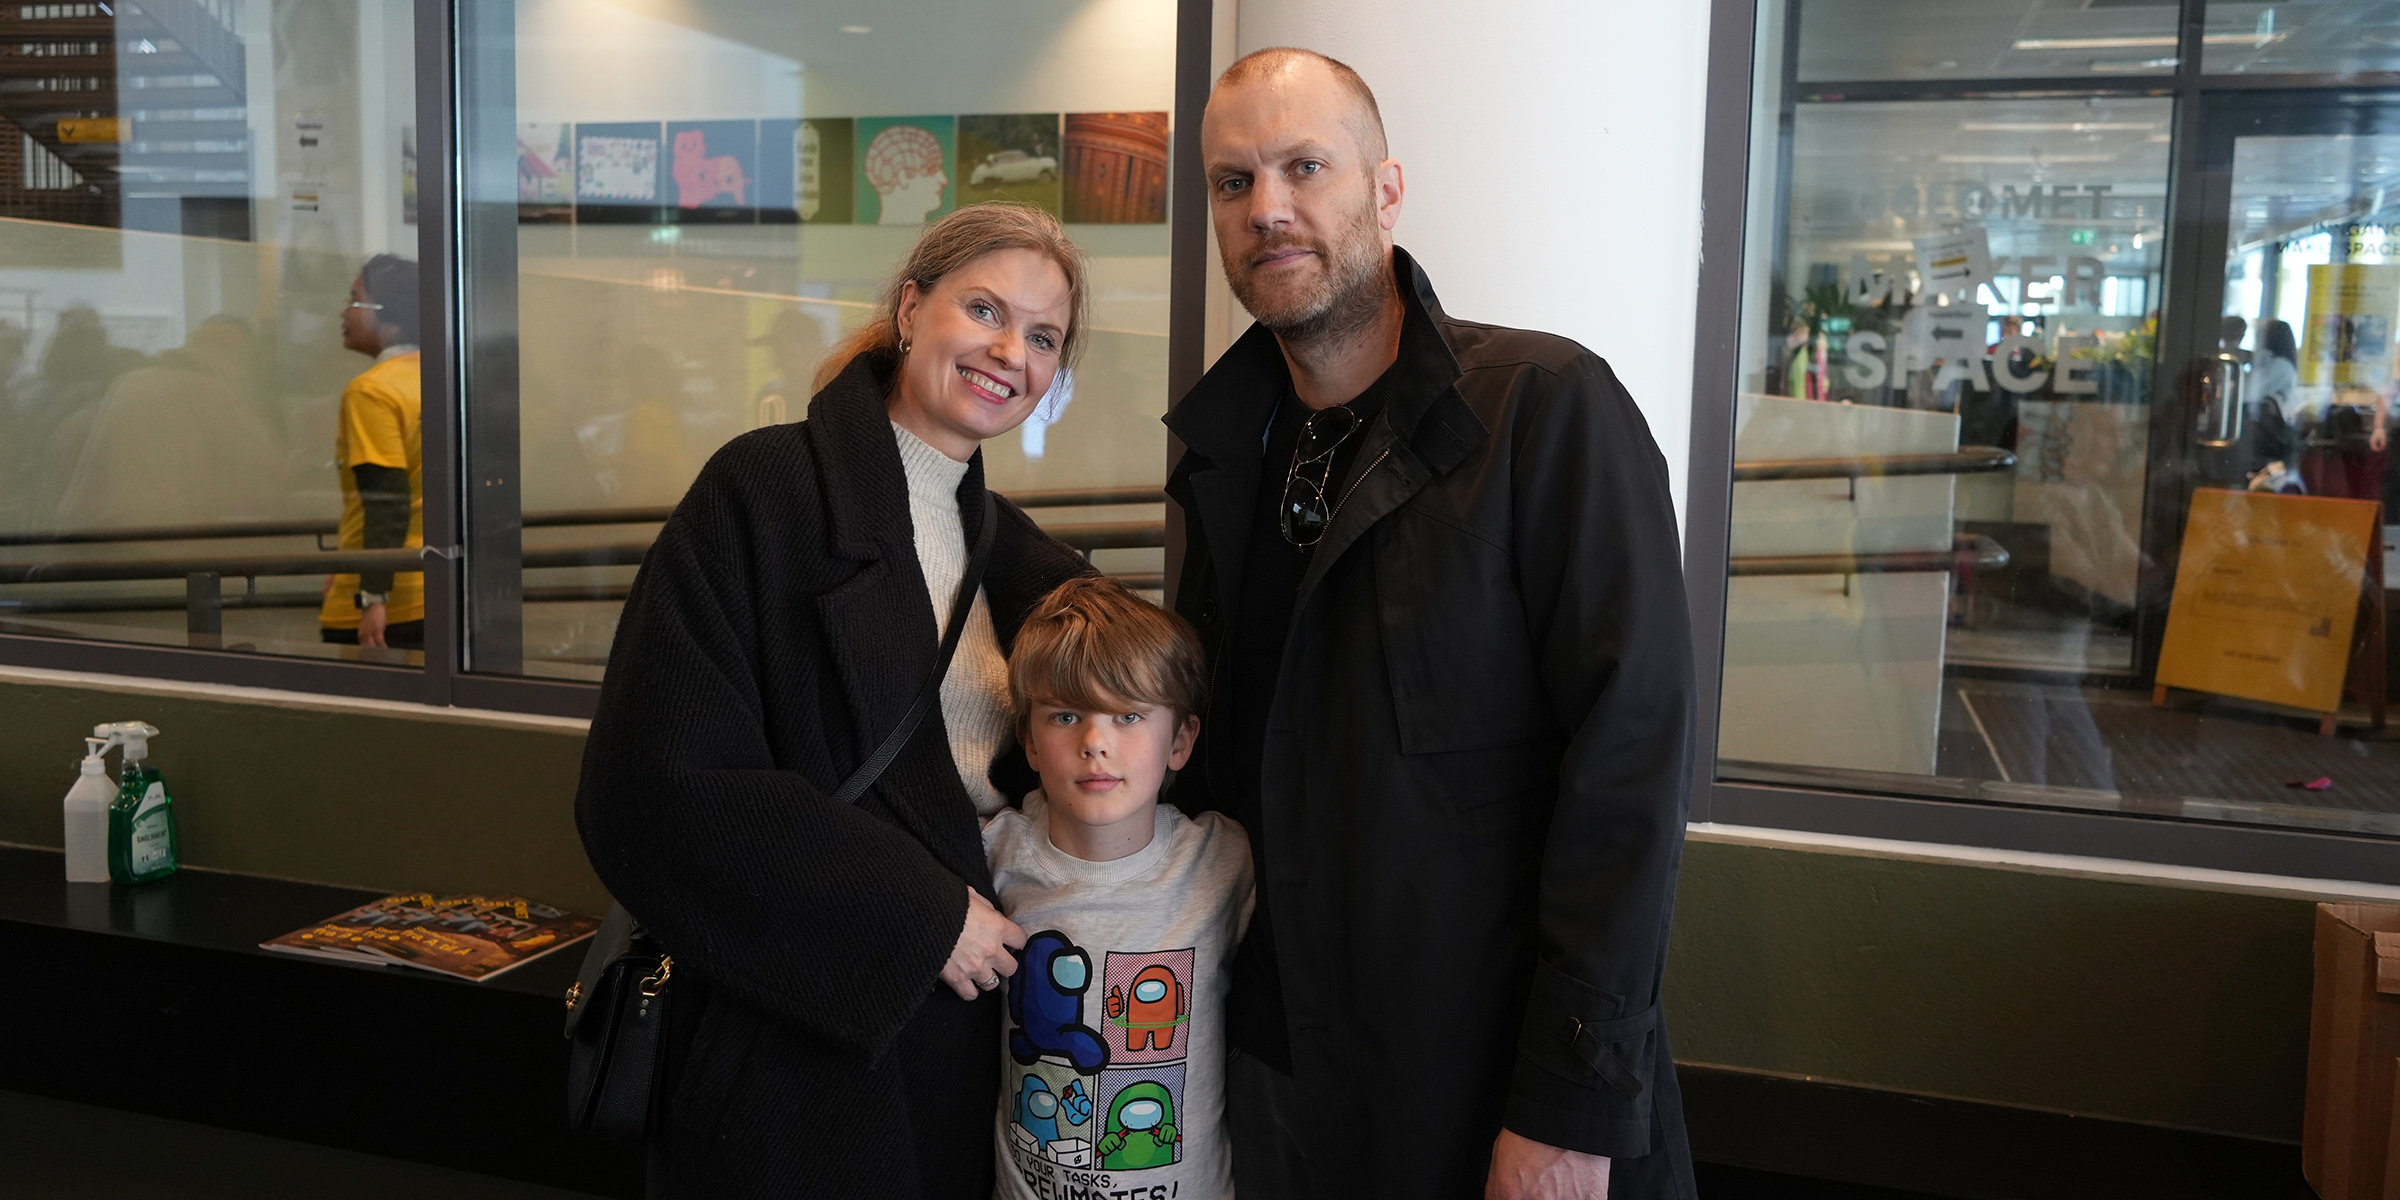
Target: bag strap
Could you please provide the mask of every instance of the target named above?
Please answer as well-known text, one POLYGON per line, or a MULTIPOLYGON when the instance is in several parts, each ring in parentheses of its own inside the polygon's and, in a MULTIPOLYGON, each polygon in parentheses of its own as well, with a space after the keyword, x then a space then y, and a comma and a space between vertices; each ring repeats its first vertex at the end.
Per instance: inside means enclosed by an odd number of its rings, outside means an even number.
POLYGON ((856 803, 902 749, 937 698, 981 585, 981 580, 995 537, 998 515, 992 491, 984 489, 982 519, 973 551, 964 573, 941 641, 936 665, 919 690, 910 708, 873 754, 833 793, 835 803, 856 803))

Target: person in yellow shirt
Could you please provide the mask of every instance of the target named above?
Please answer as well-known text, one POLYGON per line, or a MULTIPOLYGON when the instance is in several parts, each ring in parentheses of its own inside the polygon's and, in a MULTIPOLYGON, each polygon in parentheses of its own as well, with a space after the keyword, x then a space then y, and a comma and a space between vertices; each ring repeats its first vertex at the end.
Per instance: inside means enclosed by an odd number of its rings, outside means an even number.
MULTIPOLYGON (((423 544, 422 449, 418 266, 410 260, 383 253, 370 259, 354 282, 342 322, 344 348, 373 358, 374 364, 351 381, 341 399, 334 455, 344 502, 338 544, 344 550, 418 547, 423 544)), ((386 571, 332 576, 320 610, 321 635, 327 643, 422 650, 424 642, 423 573, 386 571)))

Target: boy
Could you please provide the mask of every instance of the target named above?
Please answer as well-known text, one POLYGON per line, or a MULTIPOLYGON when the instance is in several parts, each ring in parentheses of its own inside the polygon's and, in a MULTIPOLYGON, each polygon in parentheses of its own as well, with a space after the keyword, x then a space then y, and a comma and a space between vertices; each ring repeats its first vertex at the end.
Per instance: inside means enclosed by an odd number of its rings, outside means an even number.
POLYGON ((983 830, 1002 911, 1029 932, 1021 966, 1010 981, 998 1126, 998 1197, 1033 1200, 1083 1193, 1215 1200, 1232 1195, 1230 1156, 1222 1126, 1226 969, 1255 899, 1252 860, 1242 828, 1217 813, 1190 819, 1157 799, 1168 772, 1185 764, 1197 735, 1207 677, 1197 638, 1182 619, 1143 601, 1113 579, 1087 578, 1066 582, 1035 606, 1016 637, 1009 674, 1019 736, 1043 785, 1020 810, 1003 810, 983 830))

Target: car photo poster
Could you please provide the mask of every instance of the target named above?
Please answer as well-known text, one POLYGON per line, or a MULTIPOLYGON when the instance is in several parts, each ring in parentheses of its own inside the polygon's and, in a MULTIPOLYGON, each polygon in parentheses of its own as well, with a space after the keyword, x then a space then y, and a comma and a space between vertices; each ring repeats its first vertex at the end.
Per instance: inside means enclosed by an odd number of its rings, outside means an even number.
POLYGON ((1062 211, 1061 114, 964 115, 958 118, 957 155, 961 204, 1007 201, 1032 205, 1058 217, 1062 211))

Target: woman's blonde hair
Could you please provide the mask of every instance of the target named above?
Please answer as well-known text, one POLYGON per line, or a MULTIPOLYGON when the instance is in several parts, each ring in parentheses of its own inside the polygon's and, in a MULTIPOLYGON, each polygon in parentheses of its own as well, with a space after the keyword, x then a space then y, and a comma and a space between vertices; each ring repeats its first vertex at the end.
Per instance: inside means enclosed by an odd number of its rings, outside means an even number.
POLYGON ((1069 317, 1060 350, 1061 366, 1072 366, 1081 352, 1088 307, 1086 255, 1068 238, 1059 220, 1042 210, 1025 204, 997 202, 962 207, 928 227, 883 291, 874 319, 844 337, 827 355, 816 374, 815 386, 821 390, 862 354, 897 356, 901 341, 897 320, 904 286, 913 280, 921 291, 930 291, 942 277, 994 251, 1021 248, 1043 254, 1059 266, 1070 288, 1069 317))

